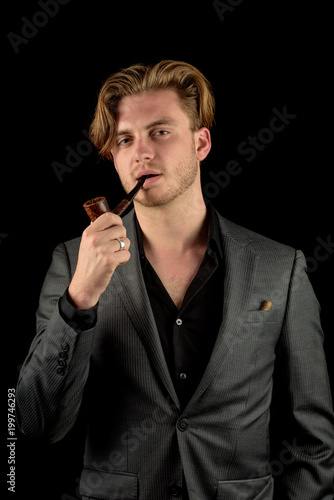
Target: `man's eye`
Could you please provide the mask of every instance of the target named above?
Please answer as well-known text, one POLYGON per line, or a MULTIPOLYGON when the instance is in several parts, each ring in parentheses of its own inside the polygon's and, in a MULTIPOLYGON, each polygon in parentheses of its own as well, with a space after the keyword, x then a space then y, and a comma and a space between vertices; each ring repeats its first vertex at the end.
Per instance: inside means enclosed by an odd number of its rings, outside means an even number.
POLYGON ((163 130, 159 131, 158 131, 154 134, 157 135, 167 135, 168 133, 167 131, 163 130))
POLYGON ((129 138, 126 138, 122 140, 118 143, 118 145, 122 145, 127 144, 127 143, 129 140, 129 138))

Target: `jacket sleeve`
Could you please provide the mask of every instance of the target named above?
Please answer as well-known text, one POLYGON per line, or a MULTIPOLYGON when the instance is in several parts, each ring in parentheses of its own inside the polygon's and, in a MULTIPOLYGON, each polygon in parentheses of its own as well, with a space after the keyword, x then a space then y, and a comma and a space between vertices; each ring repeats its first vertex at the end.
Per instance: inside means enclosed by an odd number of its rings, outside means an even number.
POLYGON ((88 377, 90 358, 94 341, 95 327, 80 333, 72 328, 62 317, 59 311, 59 300, 69 285, 72 272, 65 244, 61 244, 54 251, 53 258, 42 288, 37 316, 37 332, 20 372, 16 393, 16 410, 18 427, 22 434, 29 438, 35 438, 46 437, 51 443, 60 440, 71 430, 79 413, 84 389, 88 377))
POLYGON ((314 499, 321 500, 333 500, 334 486, 334 416, 325 355, 323 345, 324 338, 320 323, 320 308, 306 273, 306 263, 302 252, 297 251, 291 281, 285 319, 279 345, 277 362, 278 370, 276 378, 280 386, 280 416, 275 425, 280 430, 281 450, 278 460, 272 462, 273 474, 276 480, 275 499, 284 500, 314 499))

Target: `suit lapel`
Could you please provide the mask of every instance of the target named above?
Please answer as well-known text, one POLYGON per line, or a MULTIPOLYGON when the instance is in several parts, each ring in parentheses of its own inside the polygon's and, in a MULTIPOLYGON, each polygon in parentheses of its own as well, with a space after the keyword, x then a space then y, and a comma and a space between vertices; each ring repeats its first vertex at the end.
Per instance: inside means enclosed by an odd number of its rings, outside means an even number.
MULTIPOLYGON (((251 240, 246 231, 229 221, 219 216, 222 239, 225 270, 223 319, 211 357, 203 377, 188 406, 200 396, 208 386, 237 340, 237 333, 242 322, 243 316, 248 307, 257 261, 257 256, 248 246, 251 240)), ((124 218, 124 223, 127 228, 127 235, 131 242, 132 247, 131 258, 125 266, 119 266, 116 270, 111 283, 108 288, 117 290, 130 317, 147 351, 150 360, 172 399, 179 408, 180 406, 168 368, 163 351, 153 313, 142 274, 133 211, 124 218)))
POLYGON ((147 292, 141 269, 140 258, 134 219, 134 213, 132 210, 124 219, 124 224, 127 229, 127 236, 131 242, 131 257, 127 264, 123 266, 118 266, 108 287, 111 292, 111 287, 118 292, 126 310, 130 317, 147 351, 148 355, 158 374, 168 391, 170 396, 178 407, 180 406, 168 368, 165 358, 155 320, 147 292))
POLYGON ((219 220, 222 234, 222 239, 225 271, 224 288, 224 296, 223 317, 221 326, 218 333, 217 338, 209 363, 200 383, 191 400, 189 405, 199 397, 205 390, 220 368, 225 358, 233 348, 238 338, 237 333, 242 323, 244 313, 247 311, 258 258, 256 254, 246 246, 252 241, 246 232, 234 224, 219 216, 219 220))

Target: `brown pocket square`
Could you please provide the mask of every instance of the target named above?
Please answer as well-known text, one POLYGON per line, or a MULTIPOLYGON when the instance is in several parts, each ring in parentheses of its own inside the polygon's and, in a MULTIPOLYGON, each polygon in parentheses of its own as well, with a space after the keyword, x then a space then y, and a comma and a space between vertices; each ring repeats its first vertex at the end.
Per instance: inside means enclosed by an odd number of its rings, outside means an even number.
POLYGON ((269 300, 264 300, 261 305, 260 311, 261 310, 268 311, 272 309, 272 307, 273 303, 269 300))

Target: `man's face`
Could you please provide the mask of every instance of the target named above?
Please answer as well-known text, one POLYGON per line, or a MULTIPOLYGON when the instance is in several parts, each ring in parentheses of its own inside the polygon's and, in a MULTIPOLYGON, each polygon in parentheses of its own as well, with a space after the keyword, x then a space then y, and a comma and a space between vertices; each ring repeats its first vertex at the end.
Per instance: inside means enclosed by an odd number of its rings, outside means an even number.
POLYGON ((117 128, 116 137, 111 151, 114 159, 114 163, 125 191, 129 192, 134 186, 138 178, 146 174, 155 174, 156 176, 146 180, 143 188, 136 197, 136 202, 146 206, 155 206, 164 205, 195 189, 200 189, 200 175, 199 164, 203 157, 201 136, 211 139, 208 130, 204 128, 195 133, 191 131, 189 118, 180 106, 179 99, 176 93, 170 90, 144 92, 133 96, 126 96, 119 101, 115 110, 117 128))

